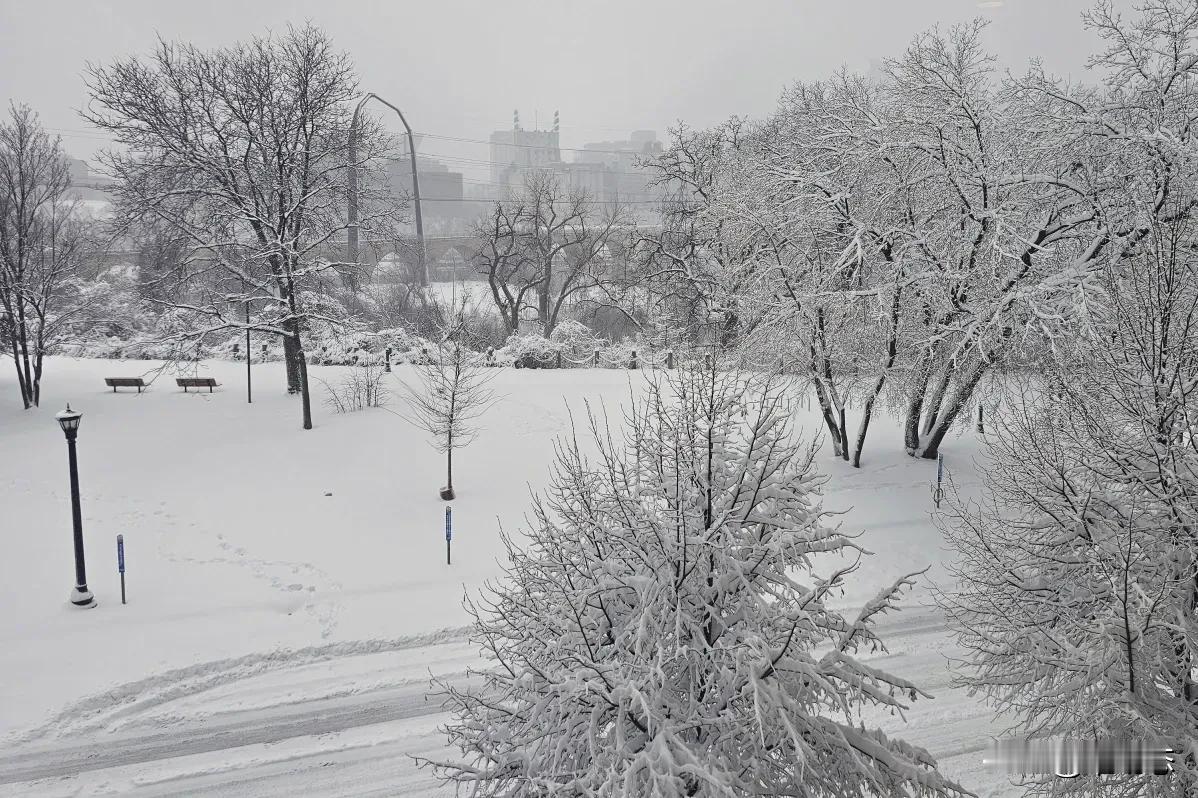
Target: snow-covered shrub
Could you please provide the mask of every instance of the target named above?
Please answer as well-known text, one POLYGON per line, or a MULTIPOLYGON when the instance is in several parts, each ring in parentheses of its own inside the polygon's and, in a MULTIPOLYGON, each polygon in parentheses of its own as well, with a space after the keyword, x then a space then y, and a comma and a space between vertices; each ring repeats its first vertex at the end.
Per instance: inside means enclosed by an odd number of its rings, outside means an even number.
POLYGON ((383 353, 377 349, 377 340, 370 333, 359 331, 348 331, 339 335, 325 337, 313 343, 310 358, 311 362, 323 365, 357 366, 376 362, 381 364, 383 353))
POLYGON ((607 419, 589 416, 594 456, 584 455, 573 435, 560 443, 548 495, 534 499, 527 537, 507 537, 505 579, 466 601, 476 638, 494 664, 479 687, 443 686, 453 717, 446 730, 464 759, 433 763, 439 775, 482 796, 527 796, 962 795, 964 790, 941 776, 928 752, 860 725, 859 710, 869 706, 898 711, 921 692, 913 683, 857 661, 855 652, 883 648, 872 624, 892 607, 912 577, 903 577, 849 617, 829 606, 853 565, 821 578, 813 572, 812 555, 827 553, 860 554, 852 539, 828 526, 816 496, 823 479, 812 470, 814 449, 795 440, 787 423, 792 414, 779 386, 759 377, 686 371, 661 373, 627 417, 623 439, 609 431, 607 419))
POLYGON ((517 368, 552 368, 556 365, 558 353, 561 349, 560 345, 536 333, 515 333, 510 336, 503 347, 496 352, 496 359, 517 368))
POLYGON ((374 407, 382 407, 388 402, 390 394, 384 381, 386 374, 382 364, 377 362, 367 362, 362 365, 350 368, 334 386, 320 380, 326 391, 325 406, 340 414, 374 407))
POLYGON ((556 348, 565 355, 575 360, 590 358, 595 349, 602 343, 587 327, 580 322, 572 319, 568 319, 559 323, 554 329, 549 338, 556 348))
POLYGON ((407 351, 422 344, 427 343, 405 328, 384 328, 374 333, 377 348, 384 351, 389 347, 392 351, 393 355, 407 351))
POLYGON ((631 340, 627 340, 613 343, 600 350, 599 361, 599 367, 604 368, 627 369, 631 361, 633 351, 643 354, 644 350, 638 348, 636 342, 631 340))
POLYGON ((573 321, 567 321, 560 324, 548 339, 537 333, 518 333, 510 336, 503 347, 496 351, 496 358, 500 363, 518 368, 556 368, 560 361, 562 368, 579 367, 594 367, 595 351, 599 352, 599 368, 628 369, 633 351, 644 354, 635 339, 612 343, 594 337, 583 324, 573 321))

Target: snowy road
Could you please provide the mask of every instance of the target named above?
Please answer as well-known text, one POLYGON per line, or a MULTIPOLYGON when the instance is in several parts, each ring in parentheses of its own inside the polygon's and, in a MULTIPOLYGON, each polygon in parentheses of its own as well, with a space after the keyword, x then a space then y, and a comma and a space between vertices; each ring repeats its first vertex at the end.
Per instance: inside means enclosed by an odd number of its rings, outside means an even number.
POLYGON ((203 722, 160 731, 109 735, 66 745, 49 745, 0 756, 0 784, 62 777, 92 771, 259 744, 268 744, 299 737, 331 734, 366 726, 436 714, 440 709, 423 685, 366 692, 346 698, 323 699, 267 709, 241 711, 203 722))
MULTIPOLYGON (((319 663, 304 662, 239 679, 224 679, 216 687, 172 685, 170 701, 147 701, 103 715, 103 724, 81 722, 72 731, 23 743, 0 755, 0 796, 137 795, 290 795, 300 791, 313 796, 364 795, 452 795, 411 758, 446 753, 438 727, 447 719, 426 680, 413 674, 422 665, 453 681, 463 681, 465 667, 477 661, 468 643, 458 640, 400 651, 346 656, 319 663)), ((931 750, 948 773, 985 797, 1014 794, 981 768, 981 754, 993 725, 983 704, 948 683, 944 659, 956 652, 939 616, 929 608, 911 607, 881 627, 891 652, 870 659, 923 684, 936 699, 916 702, 905 717, 866 718, 931 750)))

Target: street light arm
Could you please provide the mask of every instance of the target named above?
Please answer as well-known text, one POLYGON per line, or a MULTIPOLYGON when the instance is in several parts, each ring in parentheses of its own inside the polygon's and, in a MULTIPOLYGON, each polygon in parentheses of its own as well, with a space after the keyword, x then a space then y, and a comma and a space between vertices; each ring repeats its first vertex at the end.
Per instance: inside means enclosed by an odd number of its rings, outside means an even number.
POLYGON ((371 93, 367 93, 359 102, 355 111, 355 125, 356 123, 358 114, 365 102, 371 99, 376 100, 396 112, 410 140, 412 136, 412 131, 403 114, 399 108, 375 94, 371 93))
POLYGON ((366 102, 373 99, 393 110, 399 118, 406 132, 408 138, 413 188, 418 254, 418 277, 422 285, 427 284, 426 260, 416 151, 413 132, 402 112, 398 107, 373 93, 365 93, 354 108, 349 136, 348 195, 347 201, 348 219, 347 241, 348 245, 347 261, 355 264, 359 262, 358 221, 357 138, 361 111, 366 102))

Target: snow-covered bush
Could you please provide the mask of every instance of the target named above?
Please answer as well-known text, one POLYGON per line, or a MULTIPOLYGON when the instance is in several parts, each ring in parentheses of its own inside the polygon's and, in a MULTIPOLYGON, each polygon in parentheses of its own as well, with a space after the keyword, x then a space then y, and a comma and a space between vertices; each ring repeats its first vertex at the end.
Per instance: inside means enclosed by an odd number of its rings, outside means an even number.
POLYGON ((632 339, 610 344, 600 350, 599 361, 600 367, 619 369, 626 369, 630 366, 633 350, 644 355, 644 349, 638 349, 637 343, 632 339))
POLYGON ((559 344, 536 333, 515 333, 510 336, 503 347, 496 352, 496 359, 502 363, 517 368, 554 368, 561 348, 559 344))
POLYGON ((476 638, 496 667, 482 674, 482 687, 443 686, 453 717, 446 730, 464 758, 433 763, 438 774, 482 796, 962 795, 963 790, 939 774, 928 752, 861 726, 858 711, 867 705, 898 711, 921 692, 913 683, 857 661, 855 652, 883 648, 872 626, 877 616, 892 609, 909 576, 884 589, 853 617, 828 606, 854 565, 822 578, 811 571, 813 554, 860 552, 849 537, 828 526, 816 496, 823 479, 812 470, 813 449, 796 441, 788 425, 790 409, 777 383, 711 370, 661 373, 629 414, 622 439, 609 429, 606 417, 589 416, 595 456, 586 456, 573 435, 560 443, 548 495, 534 500, 527 538, 505 537, 509 559, 503 580, 466 602, 476 638))
POLYGON ((553 330, 549 338, 553 345, 565 355, 576 360, 590 358, 595 349, 603 342, 594 335, 589 328, 580 322, 572 319, 568 319, 559 323, 553 330))
POLYGON ((384 380, 386 373, 381 363, 367 362, 362 365, 350 368, 336 384, 331 385, 323 380, 319 380, 326 390, 325 406, 337 413, 346 413, 374 407, 382 407, 388 402, 390 394, 384 380))
POLYGON ((358 330, 339 335, 320 338, 312 342, 312 350, 309 354, 310 362, 322 365, 358 366, 376 362, 381 364, 383 353, 377 347, 377 342, 373 335, 358 330))
MULTIPOLYGON (((594 367, 596 351, 598 353, 598 368, 628 369, 635 350, 643 365, 647 351, 636 339, 629 339, 614 343, 595 338, 583 324, 573 321, 566 321, 559 325, 548 339, 537 333, 519 333, 509 336, 504 346, 495 352, 496 359, 500 364, 517 368, 558 368, 559 361, 562 368, 581 367, 594 367)), ((654 363, 664 363, 664 353, 657 353, 654 363)))

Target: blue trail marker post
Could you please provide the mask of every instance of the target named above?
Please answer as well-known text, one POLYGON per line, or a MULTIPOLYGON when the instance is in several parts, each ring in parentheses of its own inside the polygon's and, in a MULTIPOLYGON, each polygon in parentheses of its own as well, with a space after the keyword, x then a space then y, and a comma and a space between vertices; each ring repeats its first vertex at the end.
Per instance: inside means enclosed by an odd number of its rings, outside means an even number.
POLYGON ((451 507, 445 507, 445 533, 447 560, 447 565, 451 565, 451 551, 452 529, 452 512, 451 507))
POLYGON ((120 577, 121 589, 121 600, 123 605, 126 604, 125 570, 125 561, 123 535, 117 534, 117 549, 118 569, 120 577))

